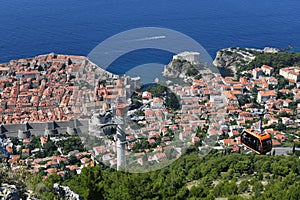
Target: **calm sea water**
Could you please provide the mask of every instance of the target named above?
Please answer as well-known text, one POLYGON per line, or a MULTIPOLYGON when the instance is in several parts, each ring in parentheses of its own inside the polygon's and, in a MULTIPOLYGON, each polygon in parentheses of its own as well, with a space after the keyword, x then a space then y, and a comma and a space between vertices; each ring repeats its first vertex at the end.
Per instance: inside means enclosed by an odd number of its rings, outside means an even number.
MULTIPOLYGON (((100 42, 113 35, 129 29, 147 26, 170 28, 181 32, 195 39, 214 57, 217 50, 232 46, 261 48, 268 46, 283 48, 289 45, 293 46, 295 51, 300 51, 300 0, 294 0, 201 0, 129 0, 125 1, 117 0, 62 0, 12 0, 0 2, 0 63, 23 57, 30 57, 41 54, 52 52, 67 54, 86 55, 100 42)), ((118 66, 132 66, 147 63, 167 63, 171 58, 172 54, 153 51, 142 51, 124 56, 112 64, 118 66)), ((117 68, 121 71, 125 69, 117 68)))

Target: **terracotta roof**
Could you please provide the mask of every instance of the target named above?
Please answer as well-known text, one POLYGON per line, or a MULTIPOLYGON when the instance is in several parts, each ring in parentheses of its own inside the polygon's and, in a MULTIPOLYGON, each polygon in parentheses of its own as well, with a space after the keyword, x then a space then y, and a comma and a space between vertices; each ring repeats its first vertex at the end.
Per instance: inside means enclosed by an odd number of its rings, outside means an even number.
POLYGON ((259 95, 262 96, 277 96, 277 92, 274 90, 269 90, 267 91, 259 91, 259 95))
POLYGON ((274 69, 270 66, 266 65, 262 65, 261 69, 262 68, 267 69, 269 70, 271 70, 274 69))

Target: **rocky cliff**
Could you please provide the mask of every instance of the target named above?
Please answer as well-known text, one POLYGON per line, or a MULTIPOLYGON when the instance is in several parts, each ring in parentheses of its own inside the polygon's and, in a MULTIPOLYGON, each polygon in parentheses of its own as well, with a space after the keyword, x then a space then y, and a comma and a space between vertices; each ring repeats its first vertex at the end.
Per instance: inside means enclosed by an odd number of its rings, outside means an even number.
POLYGON ((3 184, 2 184, 0 188, 0 199, 5 199, 18 200, 20 199, 19 192, 19 191, 15 185, 3 184))
POLYGON ((25 178, 18 173, 11 171, 4 163, 0 163, 0 200, 5 199, 15 200, 24 199, 31 200, 35 200, 37 199, 33 196, 32 191, 28 190, 24 180, 21 178, 25 178))
POLYGON ((187 72, 190 71, 194 71, 195 68, 190 62, 177 60, 173 60, 166 66, 165 67, 163 72, 163 76, 171 78, 183 78, 187 77, 187 72))
POLYGON ((53 189, 58 195, 60 199, 69 200, 82 200, 82 199, 79 195, 75 193, 68 187, 59 185, 60 184, 55 183, 53 187, 53 189))
POLYGON ((237 71, 237 67, 241 66, 242 65, 246 65, 253 61, 258 53, 274 53, 279 52, 279 50, 275 48, 267 47, 262 50, 258 49, 247 48, 231 47, 233 48, 228 48, 220 50, 217 52, 215 60, 213 62, 214 65, 220 68, 224 68, 228 70, 234 75, 237 71))
POLYGON ((193 81, 194 77, 200 74, 205 73, 209 73, 209 71, 205 69, 205 67, 200 64, 196 64, 194 65, 189 62, 185 60, 182 60, 174 59, 167 65, 166 65, 162 74, 165 78, 176 79, 180 79, 187 83, 191 83, 193 81))

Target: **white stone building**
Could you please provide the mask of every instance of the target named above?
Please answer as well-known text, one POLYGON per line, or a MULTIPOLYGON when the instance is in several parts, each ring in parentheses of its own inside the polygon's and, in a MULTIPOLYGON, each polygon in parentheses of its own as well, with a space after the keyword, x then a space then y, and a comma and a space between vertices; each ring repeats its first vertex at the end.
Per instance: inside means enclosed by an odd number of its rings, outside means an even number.
POLYGON ((300 81, 300 67, 286 67, 288 68, 284 68, 280 69, 280 70, 279 74, 287 79, 292 80, 296 82, 300 81))
POLYGON ((184 51, 186 52, 183 52, 173 56, 173 60, 177 60, 177 59, 182 61, 185 60, 191 63, 192 64, 199 64, 200 62, 200 53, 196 52, 190 52, 184 51))

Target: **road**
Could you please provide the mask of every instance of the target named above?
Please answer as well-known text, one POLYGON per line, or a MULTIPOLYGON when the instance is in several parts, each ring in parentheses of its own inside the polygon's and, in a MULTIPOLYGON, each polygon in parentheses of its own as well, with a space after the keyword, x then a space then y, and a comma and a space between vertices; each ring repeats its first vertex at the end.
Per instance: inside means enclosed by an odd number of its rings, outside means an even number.
MULTIPOLYGON (((275 155, 287 155, 288 153, 292 153, 293 149, 293 147, 273 147, 271 153, 269 154, 273 155, 274 150, 275 151, 275 155)), ((247 148, 243 150, 243 153, 247 154, 253 152, 253 151, 247 148)), ((300 151, 300 148, 295 148, 295 151, 300 151)))
MULTIPOLYGON (((293 149, 293 147, 273 147, 272 150, 271 155, 273 155, 273 151, 275 151, 275 155, 285 155, 289 153, 292 153, 293 149)), ((296 151, 300 151, 300 148, 295 148, 296 151)))

